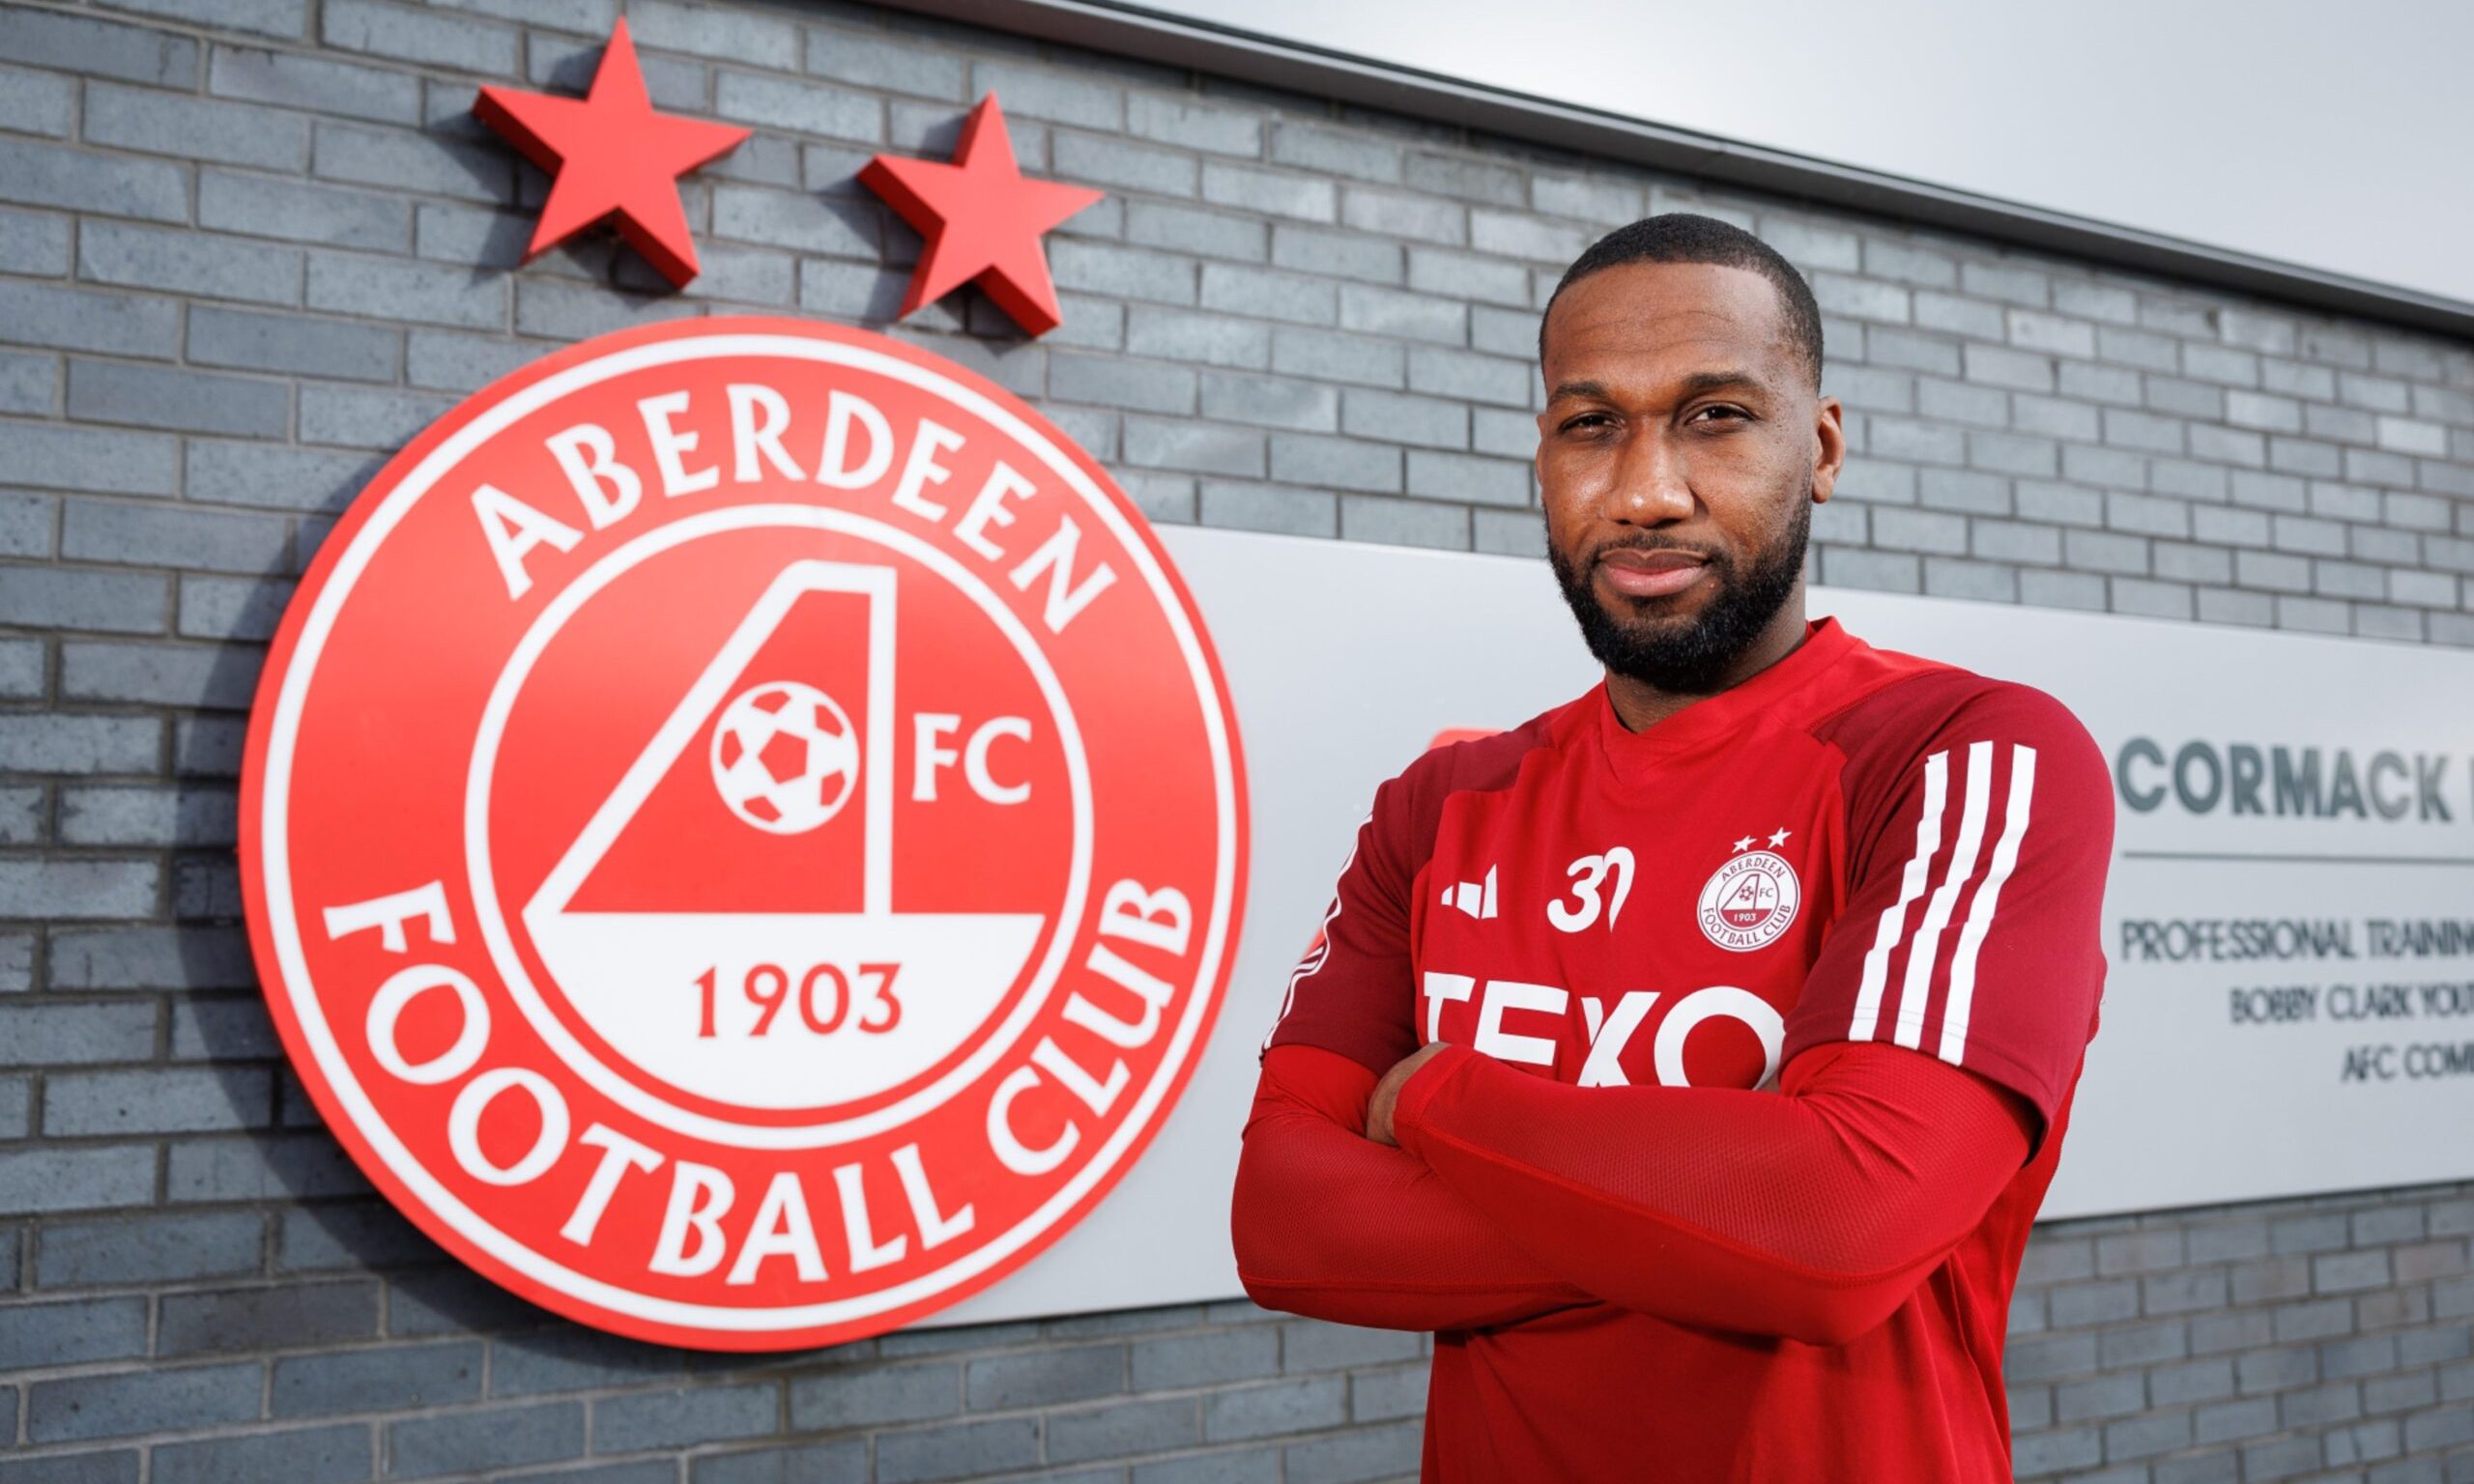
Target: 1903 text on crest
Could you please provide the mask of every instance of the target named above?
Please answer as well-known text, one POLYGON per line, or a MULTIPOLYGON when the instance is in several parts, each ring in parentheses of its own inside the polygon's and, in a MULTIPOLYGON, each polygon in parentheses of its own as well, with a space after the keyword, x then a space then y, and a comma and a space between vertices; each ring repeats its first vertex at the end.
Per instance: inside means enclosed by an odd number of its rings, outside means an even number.
POLYGON ((884 1331, 987 1287, 1070 1229, 1136 1157, 1185 1084, 1217 1014, 1242 910, 1246 798, 1234 714, 1200 617, 1138 514, 1091 459, 1003 390, 937 357, 870 333, 793 321, 714 319, 618 333, 559 352, 472 397, 388 464, 336 529, 285 616, 253 712, 245 774, 243 867, 253 945, 277 1028, 327 1121, 384 1192, 452 1253, 523 1296, 590 1324, 659 1341, 720 1349, 801 1348, 884 1331))

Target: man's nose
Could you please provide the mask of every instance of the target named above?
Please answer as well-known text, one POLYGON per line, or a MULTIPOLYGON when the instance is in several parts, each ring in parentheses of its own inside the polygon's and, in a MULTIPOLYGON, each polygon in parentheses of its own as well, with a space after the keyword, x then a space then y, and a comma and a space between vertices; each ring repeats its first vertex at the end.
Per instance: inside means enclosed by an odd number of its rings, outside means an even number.
POLYGON ((1684 460, 1662 437, 1651 436, 1629 440, 1620 454, 1606 512, 1609 518, 1643 524, 1662 524, 1689 519, 1698 504, 1690 485, 1684 460))

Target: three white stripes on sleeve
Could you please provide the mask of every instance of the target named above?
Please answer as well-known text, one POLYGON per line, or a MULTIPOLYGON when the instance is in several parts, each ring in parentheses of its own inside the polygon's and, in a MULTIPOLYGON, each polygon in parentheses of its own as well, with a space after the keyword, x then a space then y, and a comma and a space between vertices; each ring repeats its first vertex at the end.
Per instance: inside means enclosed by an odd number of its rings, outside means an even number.
MULTIPOLYGON (((1977 873, 1993 785, 1995 742, 1979 741, 1968 745, 1958 831, 1945 870, 1912 933, 1906 927, 1910 908, 1924 892, 1934 859, 1940 852, 1949 794, 1949 752, 1934 752, 1925 760, 1925 793, 1913 854, 1905 867, 1899 899, 1882 914, 1863 970, 1848 1036, 1851 1041, 1876 1040, 1891 957, 1903 940, 1909 944, 1890 1037, 1896 1043, 1919 1050, 1930 1004, 1941 937, 1966 886, 1977 873)), ((2002 887, 2014 870, 2029 820, 2036 756, 2034 748, 2013 743, 2001 831, 1960 930, 1948 974, 1939 1057, 1955 1065, 1963 1063, 1979 950, 1993 924, 2002 887)))

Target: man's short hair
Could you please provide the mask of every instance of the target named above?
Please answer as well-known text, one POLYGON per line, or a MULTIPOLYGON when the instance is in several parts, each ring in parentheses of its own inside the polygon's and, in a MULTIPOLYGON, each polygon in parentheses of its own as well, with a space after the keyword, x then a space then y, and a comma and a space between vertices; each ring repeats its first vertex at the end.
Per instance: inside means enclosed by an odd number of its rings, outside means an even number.
POLYGON ((1539 357, 1542 363, 1546 319, 1557 297, 1573 283, 1602 270, 1635 262, 1700 263, 1747 269, 1770 279, 1778 294, 1791 342, 1816 394, 1820 390, 1824 351, 1820 310, 1807 283, 1795 267, 1760 238, 1726 221, 1702 214, 1677 212, 1649 216, 1609 232, 1587 248, 1565 271, 1541 315, 1539 335, 1539 357))

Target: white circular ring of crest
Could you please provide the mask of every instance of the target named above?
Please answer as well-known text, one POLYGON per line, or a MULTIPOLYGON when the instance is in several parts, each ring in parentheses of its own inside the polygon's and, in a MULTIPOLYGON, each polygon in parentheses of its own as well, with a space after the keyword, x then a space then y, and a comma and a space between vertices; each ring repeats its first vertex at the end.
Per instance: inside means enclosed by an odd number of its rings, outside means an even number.
MULTIPOLYGON (((919 385, 961 405, 1031 447, 1118 540, 1164 609, 1199 697, 1214 694, 1205 653, 1152 549, 1081 470, 1020 419, 933 370, 872 350, 798 337, 731 332, 632 348, 550 375, 459 430, 404 478, 353 536, 314 602, 277 692, 266 748, 259 816, 270 922, 286 996, 332 1093, 388 1169, 423 1205, 493 1259, 577 1299, 652 1322, 753 1332, 812 1327, 897 1308, 974 1277, 1044 1233, 1103 1178, 1142 1131, 1196 1041, 1209 996, 1190 994, 1161 1067, 1101 1149, 1033 1213, 999 1237, 938 1270, 884 1291, 844 1300, 755 1310, 656 1298, 591 1277, 523 1244, 487 1223, 409 1152, 351 1071, 314 989, 290 892, 289 786, 298 728, 320 651, 352 586, 395 525, 469 450, 523 415, 570 391, 634 369, 707 357, 766 354, 851 366, 919 385)), ((1228 942, 1228 911, 1235 887, 1235 775, 1231 737, 1217 705, 1203 705, 1215 774, 1220 834, 1210 914, 1194 984, 1214 985, 1228 942)))
POLYGON ((1792 864, 1776 853, 1767 849, 1750 851, 1731 857, 1706 881, 1696 904, 1695 919, 1706 938, 1728 952, 1746 953, 1756 951, 1776 941, 1792 925, 1800 907, 1800 883, 1792 864), (1764 919, 1748 928, 1736 928, 1726 922, 1720 903, 1739 889, 1747 875, 1755 875, 1770 884, 1776 898, 1764 919))

